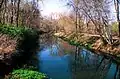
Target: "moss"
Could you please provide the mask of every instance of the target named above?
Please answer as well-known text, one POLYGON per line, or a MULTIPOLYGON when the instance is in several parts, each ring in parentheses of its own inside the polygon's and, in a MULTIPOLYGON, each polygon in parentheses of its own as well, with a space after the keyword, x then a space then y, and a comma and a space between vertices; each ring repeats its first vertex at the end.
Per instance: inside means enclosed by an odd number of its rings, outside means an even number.
POLYGON ((14 70, 7 79, 47 79, 47 76, 45 74, 35 71, 27 69, 17 69, 19 70, 14 70))

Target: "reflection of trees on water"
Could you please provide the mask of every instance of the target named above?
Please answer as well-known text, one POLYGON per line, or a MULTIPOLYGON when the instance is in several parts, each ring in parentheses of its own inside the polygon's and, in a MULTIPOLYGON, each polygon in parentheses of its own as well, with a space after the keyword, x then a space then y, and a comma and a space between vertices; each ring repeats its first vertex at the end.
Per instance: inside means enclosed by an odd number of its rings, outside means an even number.
MULTIPOLYGON (((68 51, 69 53, 73 50, 71 49, 70 49, 65 48, 64 43, 63 41, 58 38, 51 36, 53 35, 43 34, 45 35, 41 35, 40 38, 40 50, 49 49, 51 53, 52 56, 63 56, 67 54, 66 52, 68 51)), ((68 45, 68 48, 69 48, 70 45, 68 45)))
POLYGON ((44 35, 40 35, 40 46, 41 50, 43 48, 49 47, 58 42, 56 40, 58 39, 56 38, 51 35, 47 34, 42 34, 44 35))
POLYGON ((112 63, 112 58, 107 58, 109 57, 102 56, 95 54, 92 53, 84 49, 81 49, 76 47, 75 57, 74 57, 72 70, 73 74, 73 79, 119 79, 120 73, 119 74, 120 70, 119 66, 114 63, 112 63))
POLYGON ((75 48, 76 50, 69 48, 71 49, 68 49, 66 47, 70 48, 69 47, 69 45, 67 46, 63 44, 65 43, 57 40, 59 39, 49 35, 41 35, 40 38, 40 46, 41 50, 48 49, 50 50, 51 54, 51 56, 61 56, 61 57, 67 54, 65 53, 66 49, 68 50, 68 52, 72 51, 71 55, 73 58, 72 63, 72 67, 71 66, 71 63, 70 66, 71 69, 72 68, 72 75, 74 77, 71 79, 120 79, 120 69, 119 65, 114 64, 112 58, 104 56, 101 56, 97 54, 91 53, 90 51, 80 48, 77 47, 75 48))

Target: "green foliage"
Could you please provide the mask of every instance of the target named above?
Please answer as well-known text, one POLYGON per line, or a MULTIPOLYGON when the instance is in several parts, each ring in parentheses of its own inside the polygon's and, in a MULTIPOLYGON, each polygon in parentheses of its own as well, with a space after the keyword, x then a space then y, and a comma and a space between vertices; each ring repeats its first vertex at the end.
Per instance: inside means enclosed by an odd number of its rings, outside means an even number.
POLYGON ((28 32, 30 34, 35 34, 37 32, 32 29, 27 27, 23 27, 21 26, 17 27, 13 25, 8 25, 6 24, 2 25, 4 24, 0 24, 0 33, 6 34, 12 36, 13 37, 17 37, 15 36, 19 37, 23 36, 25 32, 28 32))
POLYGON ((35 71, 27 69, 17 69, 19 70, 15 70, 11 73, 11 77, 10 75, 9 79, 47 79, 47 76, 45 74, 37 72, 38 71, 35 71))
POLYGON ((87 43, 83 46, 88 49, 92 49, 92 45, 93 44, 87 43))
POLYGON ((77 46, 81 45, 80 44, 80 43, 74 40, 69 40, 69 44, 77 46))
POLYGON ((118 23, 116 22, 115 21, 112 25, 112 31, 114 32, 118 32, 118 23))
POLYGON ((78 42, 72 39, 69 39, 61 37, 61 40, 62 38, 65 42, 66 41, 71 45, 77 46, 80 47, 84 47, 88 49, 92 49, 92 45, 93 41, 87 42, 84 44, 82 42, 78 42))

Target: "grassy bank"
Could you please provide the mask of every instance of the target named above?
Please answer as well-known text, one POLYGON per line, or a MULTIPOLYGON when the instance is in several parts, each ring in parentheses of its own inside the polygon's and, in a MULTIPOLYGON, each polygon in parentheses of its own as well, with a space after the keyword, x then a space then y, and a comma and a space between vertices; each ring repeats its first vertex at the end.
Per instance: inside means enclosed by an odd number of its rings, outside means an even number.
MULTIPOLYGON (((91 38, 89 37, 85 38, 87 37, 82 34, 80 34, 77 36, 74 32, 73 34, 67 35, 56 35, 56 34, 54 35, 64 40, 65 42, 66 40, 69 44, 80 47, 83 47, 87 49, 92 49, 92 45, 95 41, 95 38, 91 38)), ((97 39, 98 39, 98 38, 97 37, 97 39)))
POLYGON ((89 36, 89 33, 88 35, 86 34, 78 34, 74 33, 67 35, 66 35, 63 33, 57 33, 54 35, 64 40, 65 42, 66 40, 69 44, 74 45, 76 46, 85 48, 95 52, 95 53, 107 55, 108 57, 108 55, 113 57, 115 60, 119 61, 120 59, 120 46, 119 48, 120 43, 119 42, 114 45, 111 47, 110 45, 106 44, 104 44, 102 40, 98 37, 94 36, 89 36))

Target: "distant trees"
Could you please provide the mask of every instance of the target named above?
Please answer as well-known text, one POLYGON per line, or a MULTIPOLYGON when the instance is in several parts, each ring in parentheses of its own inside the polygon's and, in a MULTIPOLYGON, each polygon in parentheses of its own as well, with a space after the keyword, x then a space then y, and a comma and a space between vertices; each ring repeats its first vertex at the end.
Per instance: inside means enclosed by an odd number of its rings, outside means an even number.
POLYGON ((75 31, 77 27, 73 27, 76 26, 75 19, 77 18, 72 15, 74 14, 66 15, 60 14, 59 17, 59 19, 57 20, 59 28, 59 30, 61 30, 65 32, 65 33, 69 33, 74 31, 74 29, 75 31))
MULTIPOLYGON (((0 23, 5 24, 13 24, 17 26, 19 25, 31 27, 37 28, 41 26, 45 27, 44 26, 43 24, 46 24, 44 25, 50 27, 48 28, 46 26, 46 28, 51 30, 53 28, 59 29, 58 28, 60 27, 57 27, 58 25, 62 27, 63 30, 67 29, 63 26, 74 26, 69 28, 75 28, 75 32, 78 33, 83 32, 92 33, 94 33, 90 31, 94 31, 95 34, 99 34, 101 38, 111 45, 113 43, 112 34, 111 16, 110 18, 111 9, 109 7, 111 2, 113 2, 113 0, 67 0, 69 1, 67 5, 72 8, 71 14, 67 15, 61 15, 59 16, 60 18, 56 20, 54 19, 43 18, 41 15, 41 13, 37 2, 41 0, 0 0, 0 23), (53 26, 52 28, 49 26, 53 26)), ((119 34, 120 36, 120 20, 119 15, 120 17, 119 6, 119 0, 114 0, 114 2, 116 13, 118 24, 119 34)))
POLYGON ((41 14, 40 5, 38 5, 39 1, 43 1, 41 0, 0 0, 0 23, 3 24, 12 24, 16 26, 25 26, 35 28, 39 28, 40 31, 41 27, 46 29, 43 30, 46 31, 44 30, 49 31, 50 31, 54 29, 55 24, 53 23, 56 23, 52 21, 52 19, 43 18, 41 14), (54 27, 51 27, 52 26, 54 27))
POLYGON ((78 33, 79 32, 81 27, 80 26, 80 19, 83 17, 80 17, 81 15, 79 8, 79 6, 80 0, 70 0, 68 4, 67 5, 73 8, 73 13, 75 13, 75 21, 76 33, 78 33), (79 29, 79 30, 78 31, 78 29, 79 29))
POLYGON ((26 0, 1 0, 0 3, 0 23, 5 24, 13 24, 17 26, 19 25, 23 25, 31 27, 39 27, 40 23, 39 25, 41 17, 40 10, 38 7, 38 0, 30 0, 32 1, 26 0))

